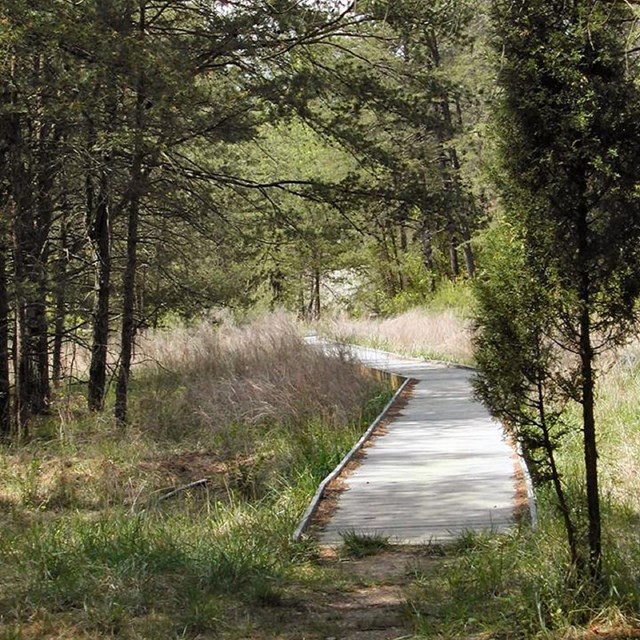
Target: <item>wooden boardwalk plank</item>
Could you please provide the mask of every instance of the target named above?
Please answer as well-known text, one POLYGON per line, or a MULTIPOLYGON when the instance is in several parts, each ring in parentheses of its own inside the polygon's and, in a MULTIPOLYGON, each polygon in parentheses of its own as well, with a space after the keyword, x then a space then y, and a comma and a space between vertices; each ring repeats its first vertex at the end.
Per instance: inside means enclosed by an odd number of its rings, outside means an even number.
POLYGON ((355 531, 360 534, 381 534, 390 537, 393 542, 408 544, 450 541, 466 530, 504 530, 512 525, 516 497, 515 458, 513 449, 504 439, 501 427, 488 414, 484 407, 473 399, 468 370, 408 359, 367 348, 352 347, 353 354, 365 365, 416 379, 417 383, 406 405, 387 427, 387 433, 374 441, 357 469, 346 478, 346 490, 339 496, 337 509, 320 535, 321 544, 340 543, 342 531, 355 531))

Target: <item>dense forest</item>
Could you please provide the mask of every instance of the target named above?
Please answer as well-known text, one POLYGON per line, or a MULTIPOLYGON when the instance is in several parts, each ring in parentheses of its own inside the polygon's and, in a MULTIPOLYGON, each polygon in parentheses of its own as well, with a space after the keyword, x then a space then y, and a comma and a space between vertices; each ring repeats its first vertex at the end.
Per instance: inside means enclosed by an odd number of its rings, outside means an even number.
POLYGON ((486 106, 493 85, 487 57, 485 19, 471 3, 361 3, 356 7, 331 7, 332 3, 202 2, 29 3, 5 2, 2 9, 2 230, 0 367, 3 432, 27 428, 29 417, 48 410, 52 387, 65 376, 63 355, 70 342, 91 349, 88 402, 91 409, 102 410, 110 367, 116 362, 116 415, 124 421, 133 342, 138 331, 179 318, 192 319, 215 307, 286 307, 307 318, 320 317, 325 303, 346 297, 353 311, 386 312, 404 300, 421 300, 443 279, 475 275, 473 236, 486 222, 489 196, 480 179, 486 106))
MULTIPOLYGON (((627 0, 0 0, 0 434, 7 460, 0 476, 16 481, 15 497, 0 496, 0 511, 15 498, 27 510, 68 507, 97 512, 118 502, 133 513, 139 500, 176 481, 163 466, 149 487, 143 483, 149 452, 166 448, 183 457, 210 446, 224 467, 228 509, 192 526, 215 541, 182 557, 178 515, 159 532, 147 520, 135 533, 123 512, 104 539, 140 538, 142 555, 164 549, 197 585, 202 579, 202 553, 239 562, 222 542, 222 526, 251 517, 266 530, 269 510, 282 507, 279 541, 295 519, 311 487, 338 460, 359 427, 390 391, 377 381, 355 378, 344 361, 332 369, 304 351, 289 324, 279 333, 259 319, 257 335, 220 318, 251 319, 285 312, 308 328, 341 314, 376 321, 417 308, 454 307, 454 332, 471 336, 468 357, 446 347, 444 356, 477 365, 476 392, 521 447, 549 517, 561 550, 556 584, 533 589, 523 635, 584 624, 613 601, 620 611, 635 610, 637 598, 612 578, 633 582, 607 554, 625 557, 606 530, 612 504, 599 483, 600 381, 637 333, 640 286, 640 5, 627 0), (78 487, 92 475, 78 472, 76 490, 67 475, 79 453, 113 462, 105 442, 120 441, 128 466, 109 498, 103 475, 90 496, 78 487), (41 441, 57 441, 60 468, 44 473, 38 446, 41 441), (34 486, 48 474, 53 484, 45 501, 34 486), (299 382, 285 394, 278 385, 285 376, 299 382)), ((233 593, 243 571, 260 576, 258 600, 269 597, 274 557, 295 563, 304 553, 263 540, 265 563, 206 578, 233 593)), ((74 610, 99 611, 81 592, 101 586, 63 585, 39 546, 49 591, 29 596, 35 603, 53 598, 63 612, 65 588, 74 610)), ((225 616, 217 610, 183 626, 122 637, 219 637, 206 625, 225 616)), ((34 553, 14 506, 5 537, 15 557, 34 553)), ((89 556, 87 518, 47 534, 52 550, 65 528, 89 556)), ((0 630, 19 636, 20 606, 0 600, 0 630)), ((107 619, 76 624, 120 637, 110 609, 107 619)), ((159 587, 151 580, 138 597, 152 600, 159 587)), ((442 355, 443 347, 426 344, 421 353, 442 355)), ((95 559, 111 571, 121 560, 95 559)), ((139 604, 121 606, 130 616, 139 604)))

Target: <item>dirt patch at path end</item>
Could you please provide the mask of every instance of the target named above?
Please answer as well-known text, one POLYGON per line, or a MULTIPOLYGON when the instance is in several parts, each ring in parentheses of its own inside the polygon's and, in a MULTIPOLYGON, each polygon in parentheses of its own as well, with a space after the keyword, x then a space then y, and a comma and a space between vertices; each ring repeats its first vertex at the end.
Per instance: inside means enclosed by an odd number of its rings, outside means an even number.
POLYGON ((313 589, 299 589, 300 585, 292 584, 287 590, 291 597, 287 606, 287 596, 277 609, 272 609, 270 613, 276 616, 278 622, 274 624, 274 633, 269 635, 252 635, 251 640, 357 640, 407 640, 413 637, 414 628, 405 590, 411 583, 415 573, 426 569, 434 563, 442 562, 443 558, 431 555, 432 549, 425 547, 396 547, 365 558, 351 559, 341 559, 333 548, 323 548, 318 563, 330 572, 334 579, 313 589))

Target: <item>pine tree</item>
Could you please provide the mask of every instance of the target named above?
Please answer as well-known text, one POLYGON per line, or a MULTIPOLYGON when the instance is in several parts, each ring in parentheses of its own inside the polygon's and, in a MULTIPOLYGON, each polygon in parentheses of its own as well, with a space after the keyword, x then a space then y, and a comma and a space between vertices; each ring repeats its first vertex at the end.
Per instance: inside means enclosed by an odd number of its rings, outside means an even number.
POLYGON ((594 403, 598 355, 627 336, 635 319, 634 304, 639 289, 640 203, 637 187, 637 168, 640 163, 640 97, 625 54, 624 26, 633 22, 628 3, 604 3, 597 0, 519 0, 496 3, 494 16, 498 47, 503 60, 498 78, 504 94, 498 125, 504 182, 503 195, 506 210, 519 220, 525 233, 526 253, 531 256, 529 265, 537 280, 553 293, 551 313, 557 332, 556 338, 566 351, 576 355, 575 367, 564 376, 567 392, 581 406, 584 453, 590 575, 597 581, 602 572, 602 541, 594 403))

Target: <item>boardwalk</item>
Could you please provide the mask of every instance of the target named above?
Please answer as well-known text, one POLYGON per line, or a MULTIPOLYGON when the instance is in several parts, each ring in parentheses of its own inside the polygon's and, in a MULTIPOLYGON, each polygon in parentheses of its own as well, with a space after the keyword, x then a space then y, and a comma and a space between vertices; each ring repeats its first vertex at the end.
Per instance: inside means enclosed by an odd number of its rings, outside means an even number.
POLYGON ((397 543, 414 544, 450 540, 466 530, 503 530, 511 525, 516 497, 515 468, 516 462, 512 448, 503 440, 501 428, 490 418, 485 409, 471 398, 470 371, 406 359, 370 349, 353 347, 354 354, 366 365, 416 379, 417 383, 406 406, 387 427, 388 433, 376 439, 368 449, 362 463, 346 480, 347 488, 339 497, 337 510, 320 536, 322 544, 340 543, 340 533, 349 530, 364 534, 384 534, 397 543))

